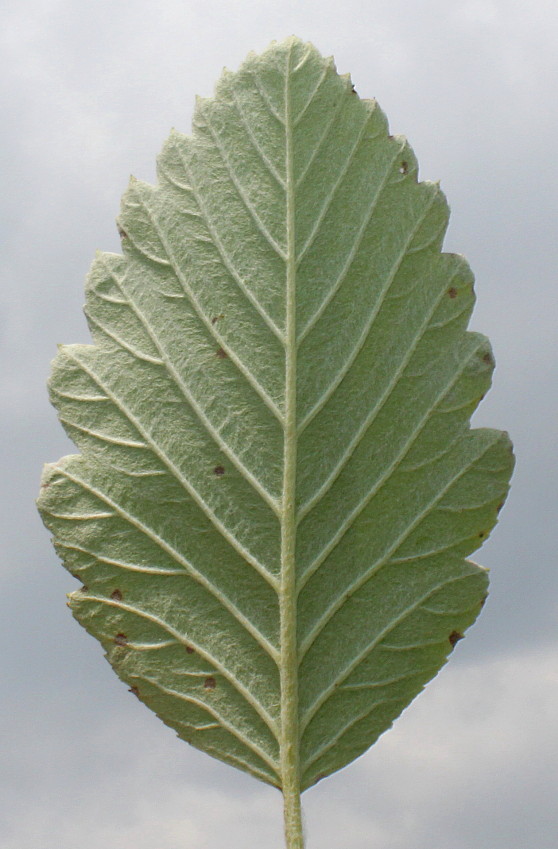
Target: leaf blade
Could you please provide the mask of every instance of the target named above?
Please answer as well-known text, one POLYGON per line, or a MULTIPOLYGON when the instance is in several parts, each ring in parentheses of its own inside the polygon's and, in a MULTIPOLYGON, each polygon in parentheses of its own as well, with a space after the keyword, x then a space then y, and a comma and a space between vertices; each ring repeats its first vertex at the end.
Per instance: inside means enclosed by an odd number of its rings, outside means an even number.
POLYGON ((474 303, 472 274, 463 258, 440 252, 449 212, 438 185, 417 182, 417 161, 404 138, 389 136, 385 118, 374 101, 361 101, 345 78, 310 45, 291 39, 247 60, 237 73, 224 72, 213 99, 197 101, 191 138, 173 132, 159 159, 157 187, 131 180, 119 217, 124 256, 99 254, 88 278, 86 312, 95 345, 61 348, 51 377, 51 396, 64 427, 83 453, 46 469, 40 507, 67 568, 85 583, 70 599, 74 615, 103 645, 116 672, 179 736, 209 753, 295 795, 365 751, 441 667, 464 630, 475 620, 486 594, 486 572, 465 559, 488 535, 506 493, 512 464, 507 437, 495 431, 470 430, 469 418, 489 385, 494 362, 486 339, 465 329, 474 303))

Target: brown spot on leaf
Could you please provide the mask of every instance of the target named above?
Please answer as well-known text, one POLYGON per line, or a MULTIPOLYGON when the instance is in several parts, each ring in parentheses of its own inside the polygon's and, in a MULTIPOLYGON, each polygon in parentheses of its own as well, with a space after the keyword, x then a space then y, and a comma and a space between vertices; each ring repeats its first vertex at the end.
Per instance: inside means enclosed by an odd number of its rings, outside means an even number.
POLYGON ((478 538, 481 539, 485 537, 487 533, 486 531, 482 531, 478 534, 478 538))
POLYGON ((221 476, 225 474, 225 470, 223 466, 219 465, 213 469, 214 474, 217 476, 221 476))
POLYGON ((211 318, 211 324, 213 325, 219 320, 220 320, 224 318, 224 314, 220 314, 215 316, 211 318))
POLYGON ((195 653, 195 649, 191 646, 187 645, 186 648, 186 652, 189 654, 191 654, 195 653))
POLYGON ((458 290, 454 287, 450 287, 448 290, 447 295, 448 293, 449 297, 453 299, 453 298, 457 297, 458 293, 458 290))
POLYGON ((488 364, 492 364, 492 357, 490 353, 488 352, 486 352, 483 356, 482 358, 483 362, 487 363, 488 364))
POLYGON ((505 502, 503 501, 502 501, 497 505, 496 509, 497 513, 499 513, 503 507, 505 502))
POLYGON ((228 355, 225 350, 221 347, 219 348, 218 348, 216 352, 216 356, 219 358, 224 359, 228 357, 228 355))
POLYGON ((135 695, 135 696, 139 698, 139 691, 137 687, 136 686, 132 686, 128 691, 135 695))
POLYGON ((120 237, 125 239, 129 238, 128 235, 124 229, 117 222, 117 229, 120 237))
POLYGON ((463 634, 459 632, 454 630, 455 631, 452 631, 448 638, 451 645, 453 648, 456 644, 456 643, 464 638, 463 634))
POLYGON ((408 172, 408 162, 406 161, 402 161, 399 168, 399 173, 403 174, 407 174, 408 172))
POLYGON ((119 646, 126 646, 128 641, 127 636, 123 633, 118 633, 115 637, 114 639, 114 643, 119 646))
POLYGON ((112 599, 116 601, 122 601, 123 596, 121 591, 119 589, 115 589, 111 594, 111 599, 112 599))
POLYGON ((216 681, 214 677, 210 676, 205 679, 204 686, 204 688, 207 689, 212 690, 216 688, 216 681))

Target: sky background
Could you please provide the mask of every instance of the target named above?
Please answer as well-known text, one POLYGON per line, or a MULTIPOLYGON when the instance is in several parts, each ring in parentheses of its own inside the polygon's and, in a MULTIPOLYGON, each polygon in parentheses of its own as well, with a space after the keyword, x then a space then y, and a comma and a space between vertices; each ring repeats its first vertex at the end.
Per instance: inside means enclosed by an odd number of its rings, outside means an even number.
POLYGON ((155 159, 172 126, 188 133, 195 94, 210 95, 223 66, 236 69, 247 53, 294 33, 335 57, 339 72, 350 72, 360 95, 378 98, 394 132, 407 135, 419 159, 421 179, 440 179, 453 211, 445 249, 465 254, 476 275, 477 304, 471 327, 491 337, 497 362, 493 388, 475 416, 475 423, 510 431, 518 459, 510 497, 493 536, 476 557, 491 570, 491 596, 477 624, 459 644, 449 664, 376 746, 352 765, 304 794, 309 849, 556 849, 558 761, 557 377, 558 168, 554 159, 558 129, 558 4, 553 0, 463 0, 383 1, 194 0, 112 0, 3 0, 0 15, 2 129, 2 279, 1 288, 2 426, 1 701, 0 845, 5 849, 247 849, 283 847, 281 809, 277 792, 187 746, 130 694, 103 659, 101 647, 71 618, 64 599, 76 584, 60 565, 34 507, 42 464, 72 451, 47 400, 45 383, 57 343, 90 340, 81 311, 84 279, 96 249, 121 250, 114 220, 130 173, 153 182, 155 159))

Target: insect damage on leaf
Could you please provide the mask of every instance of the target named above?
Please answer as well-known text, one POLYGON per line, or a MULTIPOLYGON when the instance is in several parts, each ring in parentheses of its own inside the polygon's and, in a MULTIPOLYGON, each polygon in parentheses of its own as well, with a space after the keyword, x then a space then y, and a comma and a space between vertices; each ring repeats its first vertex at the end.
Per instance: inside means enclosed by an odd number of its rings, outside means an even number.
POLYGON ((351 82, 311 45, 292 38, 248 59, 235 74, 225 70, 212 99, 197 100, 191 137, 174 131, 160 154, 156 187, 133 179, 123 198, 119 222, 124 254, 98 253, 88 277, 86 313, 94 343, 62 346, 53 364, 49 390, 65 430, 81 451, 45 469, 39 506, 64 565, 89 588, 71 595, 73 615, 103 646, 116 672, 157 715, 194 746, 285 791, 288 826, 299 819, 298 793, 363 754, 432 678, 478 613, 488 585, 485 571, 467 559, 494 526, 513 468, 507 435, 498 431, 470 428, 469 419, 490 383, 494 362, 486 338, 466 330, 473 306, 472 273, 463 257, 441 251, 449 210, 438 184, 418 181, 416 159, 404 137, 391 135, 377 102, 359 98, 351 82))

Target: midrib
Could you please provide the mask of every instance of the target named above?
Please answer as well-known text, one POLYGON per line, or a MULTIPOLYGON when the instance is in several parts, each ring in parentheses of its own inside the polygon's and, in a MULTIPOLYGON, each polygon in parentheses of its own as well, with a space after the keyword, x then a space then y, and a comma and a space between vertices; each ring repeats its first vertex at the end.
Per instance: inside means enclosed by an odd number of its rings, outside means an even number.
POLYGON ((303 849, 300 803, 299 730, 298 725, 298 652, 297 648, 295 534, 296 529, 295 500, 297 447, 296 442, 296 277, 295 250, 295 191, 293 169, 292 119, 290 97, 291 47, 288 56, 285 78, 286 197, 287 256, 286 261, 286 334, 284 465, 281 524, 280 644, 281 649, 280 672, 281 698, 281 734, 280 747, 281 773, 285 811, 285 825, 288 849, 303 849))

